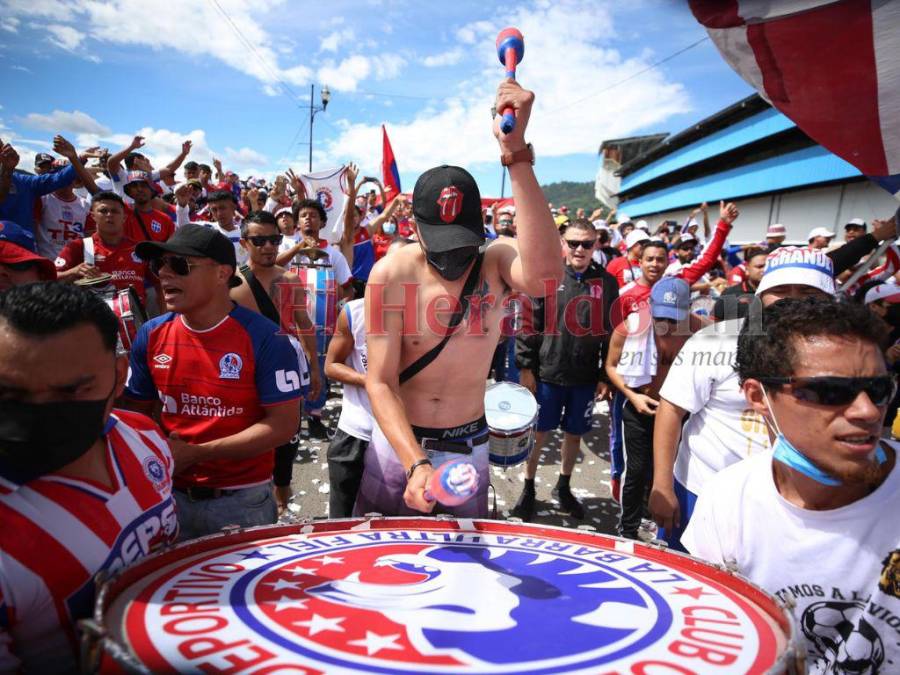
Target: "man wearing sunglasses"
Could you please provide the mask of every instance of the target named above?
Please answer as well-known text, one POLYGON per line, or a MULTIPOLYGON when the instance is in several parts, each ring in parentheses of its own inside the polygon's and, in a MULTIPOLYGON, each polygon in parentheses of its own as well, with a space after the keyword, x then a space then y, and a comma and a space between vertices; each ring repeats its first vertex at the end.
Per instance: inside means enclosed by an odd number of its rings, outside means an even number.
POLYGON ((896 466, 896 443, 880 439, 884 415, 897 386, 885 363, 882 350, 886 326, 864 306, 821 297, 782 300, 764 309, 761 328, 748 321, 739 336, 736 367, 748 406, 765 418, 774 452, 751 457, 720 472, 704 487, 682 541, 692 554, 720 565, 728 565, 793 608, 806 650, 809 672, 895 672, 900 655, 897 633, 900 611, 900 473, 896 466))
MULTIPOLYGON (((690 520, 697 498, 712 477, 725 468, 747 457, 768 450, 768 433, 762 418, 747 404, 734 369, 738 338, 744 319, 735 318, 701 330, 686 343, 661 389, 654 434, 654 473, 649 505, 652 516, 661 529, 659 535, 672 548, 683 550, 679 537, 690 520)), ((756 286, 756 295, 746 311, 758 327, 760 308, 769 306, 782 299, 812 296, 830 297, 835 291, 831 258, 823 253, 795 247, 779 247, 766 257, 760 282, 756 286)))
POLYGON ((558 482, 551 494, 562 509, 578 519, 584 518, 584 507, 571 491, 570 478, 580 451, 581 438, 591 429, 593 408, 596 399, 605 400, 609 393, 609 383, 600 365, 605 357, 611 329, 610 310, 618 295, 618 285, 614 277, 591 259, 597 240, 595 227, 587 219, 577 219, 569 224, 562 238, 563 253, 566 261, 565 274, 551 305, 543 297, 526 304, 533 330, 516 338, 516 362, 520 369, 520 383, 535 394, 540 405, 534 446, 526 464, 524 490, 511 514, 528 522, 533 518, 536 504, 535 478, 540 457, 549 433, 561 426, 564 434, 561 452, 562 461, 558 482), (556 316, 547 318, 546 311, 554 311, 556 316))
MULTIPOLYGON (((309 386, 311 397, 317 397, 322 382, 318 364, 314 329, 306 308, 306 290, 296 275, 274 264, 283 237, 273 215, 265 211, 255 211, 241 223, 241 244, 248 254, 248 263, 239 267, 239 274, 245 282, 231 290, 231 297, 238 304, 262 315, 279 325, 286 334, 297 340, 301 384, 309 386)), ((297 437, 276 448, 274 478, 276 499, 280 512, 286 508, 291 495, 291 480, 293 463, 297 448, 297 437)))
POLYGON ((36 242, 33 234, 11 221, 0 221, 0 292, 16 286, 43 280, 56 280, 56 271, 53 263, 36 252, 36 242))
POLYGON ((142 325, 130 355, 130 374, 126 394, 135 409, 147 413, 157 412, 162 426, 169 436, 176 464, 175 486, 182 540, 213 533, 230 524, 248 526, 274 523, 278 514, 270 485, 274 465, 273 448, 288 442, 298 429, 302 390, 296 350, 274 322, 233 302, 228 290, 242 283, 236 272, 234 248, 224 236, 210 228, 191 224, 180 227, 168 242, 141 242, 136 251, 159 277, 167 313, 142 325))

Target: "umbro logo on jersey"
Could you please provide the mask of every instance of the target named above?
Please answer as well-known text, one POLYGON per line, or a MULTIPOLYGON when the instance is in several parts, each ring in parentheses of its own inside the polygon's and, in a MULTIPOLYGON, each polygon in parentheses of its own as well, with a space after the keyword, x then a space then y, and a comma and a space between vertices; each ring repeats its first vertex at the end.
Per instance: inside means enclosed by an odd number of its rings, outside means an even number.
POLYGON ((161 368, 168 368, 172 360, 172 357, 166 354, 162 353, 155 356, 153 360, 157 365, 154 367, 161 368))

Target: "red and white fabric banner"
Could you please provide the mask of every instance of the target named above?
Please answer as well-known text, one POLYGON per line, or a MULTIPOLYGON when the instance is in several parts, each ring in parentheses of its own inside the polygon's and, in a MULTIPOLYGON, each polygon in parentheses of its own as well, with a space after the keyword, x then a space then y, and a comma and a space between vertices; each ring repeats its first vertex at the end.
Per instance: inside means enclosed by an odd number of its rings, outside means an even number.
POLYGON ((693 15, 707 30, 725 60, 772 105, 797 124, 810 137, 872 178, 883 177, 879 182, 893 193, 900 191, 900 0, 689 0, 693 15))

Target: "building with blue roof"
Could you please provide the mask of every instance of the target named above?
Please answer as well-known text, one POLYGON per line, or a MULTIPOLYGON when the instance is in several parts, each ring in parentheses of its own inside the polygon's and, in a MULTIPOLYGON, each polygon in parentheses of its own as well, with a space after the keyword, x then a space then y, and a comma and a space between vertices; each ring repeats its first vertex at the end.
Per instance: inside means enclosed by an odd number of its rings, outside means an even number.
POLYGON ((711 226, 715 224, 719 200, 735 201, 742 212, 729 239, 733 244, 761 241, 769 224, 780 223, 786 227, 789 241, 804 242, 813 227, 826 227, 843 237, 843 225, 855 217, 870 223, 873 219, 891 217, 898 205, 890 194, 861 175, 857 169, 813 141, 790 120, 754 94, 674 135, 663 134, 605 141, 600 150, 602 160, 597 179, 597 197, 605 201, 614 192, 620 214, 625 212, 632 220, 645 219, 653 231, 664 219, 684 223, 691 210, 704 201, 709 202, 711 226))

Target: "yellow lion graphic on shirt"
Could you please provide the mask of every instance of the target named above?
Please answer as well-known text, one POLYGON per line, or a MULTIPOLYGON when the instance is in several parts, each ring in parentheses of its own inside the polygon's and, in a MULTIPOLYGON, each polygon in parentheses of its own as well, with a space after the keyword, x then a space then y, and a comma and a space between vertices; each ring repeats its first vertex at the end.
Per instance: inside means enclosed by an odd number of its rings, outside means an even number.
POLYGON ((900 598, 900 549, 895 549, 883 561, 883 568, 879 580, 879 587, 882 592, 891 596, 900 598))

